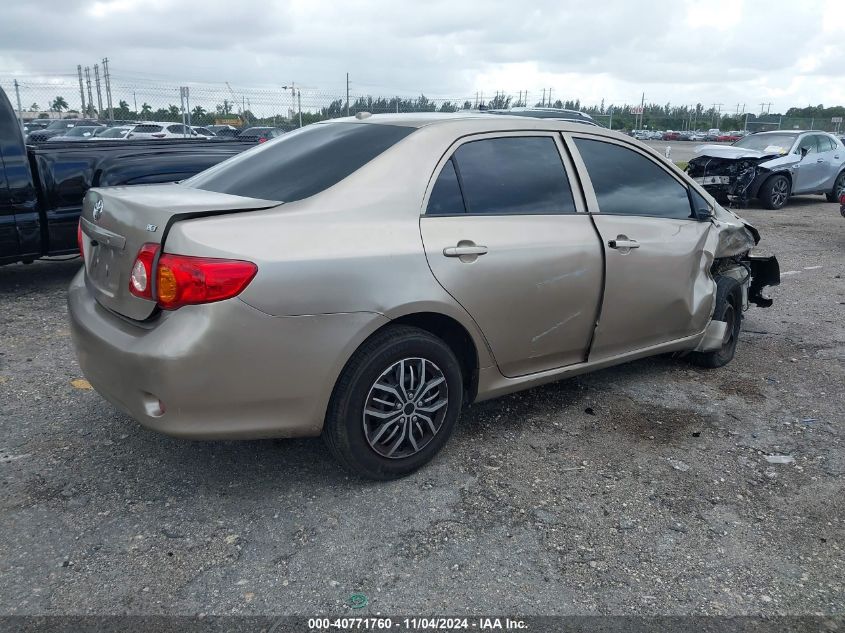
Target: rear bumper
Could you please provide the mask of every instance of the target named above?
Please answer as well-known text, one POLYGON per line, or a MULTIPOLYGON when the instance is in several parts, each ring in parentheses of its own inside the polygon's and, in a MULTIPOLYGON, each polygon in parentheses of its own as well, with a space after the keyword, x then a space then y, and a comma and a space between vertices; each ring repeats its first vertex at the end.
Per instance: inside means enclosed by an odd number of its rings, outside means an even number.
POLYGON ((177 437, 208 439, 312 436, 321 433, 325 412, 335 381, 347 359, 365 338, 388 320, 380 314, 353 313, 274 318, 236 299, 164 313, 152 324, 139 324, 125 320, 101 307, 86 287, 82 270, 69 287, 68 302, 72 339, 83 374, 100 394, 148 428, 177 437))

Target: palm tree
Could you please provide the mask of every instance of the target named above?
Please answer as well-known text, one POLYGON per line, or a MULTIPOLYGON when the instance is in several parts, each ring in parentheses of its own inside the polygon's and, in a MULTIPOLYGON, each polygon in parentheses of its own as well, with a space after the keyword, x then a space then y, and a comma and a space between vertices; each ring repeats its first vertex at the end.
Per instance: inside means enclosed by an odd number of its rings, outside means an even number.
POLYGON ((39 111, 40 109, 39 105, 37 103, 33 103, 30 107, 29 110, 32 111, 39 111))
POLYGON ((199 119, 205 116, 207 112, 202 106, 198 105, 192 109, 192 117, 199 119))
POLYGON ((146 119, 147 116, 152 110, 151 106, 148 103, 144 102, 141 107, 141 114, 143 119, 146 119))
POLYGON ((69 107, 65 99, 61 96, 57 96, 52 102, 50 108, 58 112, 61 112, 69 107))

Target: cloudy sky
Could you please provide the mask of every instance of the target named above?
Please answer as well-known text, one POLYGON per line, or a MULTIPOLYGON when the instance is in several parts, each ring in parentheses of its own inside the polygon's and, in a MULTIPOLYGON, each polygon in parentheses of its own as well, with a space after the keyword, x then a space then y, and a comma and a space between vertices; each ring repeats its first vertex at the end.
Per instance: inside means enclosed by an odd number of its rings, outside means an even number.
POLYGON ((13 75, 29 81, 74 82, 77 63, 91 66, 108 55, 114 83, 124 91, 131 86, 155 98, 155 87, 199 83, 273 89, 294 80, 306 94, 344 94, 346 72, 350 72, 353 94, 396 94, 465 99, 482 90, 486 98, 495 92, 528 90, 530 101, 540 100, 543 88, 552 88, 554 98, 579 98, 586 103, 637 103, 643 91, 647 101, 679 104, 722 103, 722 111, 733 112, 742 103, 751 112, 760 111, 760 102, 772 102, 771 112, 808 104, 845 105, 845 42, 842 0, 604 0, 600 2, 558 0, 522 2, 511 0, 343 0, 12 0, 4 3, 0 25, 0 84, 8 90, 13 75))

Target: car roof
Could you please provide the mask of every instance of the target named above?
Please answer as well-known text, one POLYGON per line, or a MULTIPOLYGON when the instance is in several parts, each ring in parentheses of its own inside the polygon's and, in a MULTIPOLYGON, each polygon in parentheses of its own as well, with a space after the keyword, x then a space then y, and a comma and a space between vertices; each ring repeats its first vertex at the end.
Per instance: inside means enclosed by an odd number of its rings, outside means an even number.
POLYGON ((435 126, 445 126, 464 127, 473 133, 484 130, 495 131, 520 130, 542 130, 572 132, 585 132, 588 128, 591 134, 605 133, 609 136, 629 139, 629 137, 596 125, 585 126, 583 121, 552 118, 536 118, 523 116, 502 114, 491 116, 486 112, 471 112, 443 113, 439 112, 392 114, 378 114, 360 113, 353 117, 345 117, 321 122, 317 125, 338 122, 364 124, 381 124, 420 128, 435 126))

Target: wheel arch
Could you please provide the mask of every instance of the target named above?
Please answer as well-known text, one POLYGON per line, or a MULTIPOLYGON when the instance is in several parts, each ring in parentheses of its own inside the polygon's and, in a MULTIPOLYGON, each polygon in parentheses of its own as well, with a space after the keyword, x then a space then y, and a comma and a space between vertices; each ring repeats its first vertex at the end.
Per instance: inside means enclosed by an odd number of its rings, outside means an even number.
POLYGON ((388 316, 389 321, 383 323, 362 340, 352 349, 338 373, 331 392, 333 395, 338 380, 356 353, 374 337, 380 334, 386 329, 400 325, 415 327, 427 332, 443 340, 455 355, 461 367, 465 393, 464 402, 469 404, 476 398, 478 386, 479 368, 489 366, 492 362, 485 341, 478 341, 466 326, 453 316, 433 310, 419 310, 388 316))
POLYGON ((790 188, 790 195, 791 195, 793 186, 793 182, 792 173, 787 169, 777 169, 779 170, 774 170, 767 174, 765 176, 761 181, 760 186, 757 191, 768 181, 774 177, 780 175, 784 176, 788 180, 790 188))
POLYGON ((412 312, 394 319, 381 329, 395 325, 405 325, 422 329, 443 340, 452 350, 461 366, 465 395, 464 402, 469 403, 473 401, 477 393, 480 362, 478 348, 471 334, 459 321, 452 317, 438 312, 412 312))

